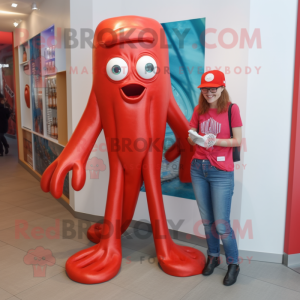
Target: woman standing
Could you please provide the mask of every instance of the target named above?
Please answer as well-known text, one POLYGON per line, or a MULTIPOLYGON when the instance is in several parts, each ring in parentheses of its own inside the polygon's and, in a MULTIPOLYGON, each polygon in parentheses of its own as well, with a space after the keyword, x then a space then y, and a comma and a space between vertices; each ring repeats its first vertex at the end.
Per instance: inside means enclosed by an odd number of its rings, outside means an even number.
MULTIPOLYGON (((242 122, 238 106, 234 104, 231 109, 231 124, 234 138, 230 139, 230 130, 228 116, 228 110, 230 102, 228 93, 226 89, 225 76, 221 71, 215 70, 204 73, 201 79, 199 103, 195 108, 190 124, 191 129, 196 131, 201 136, 212 134, 216 136, 211 144, 214 145, 209 148, 203 147, 197 145, 196 151, 192 159, 191 168, 191 175, 193 187, 203 223, 208 247, 207 252, 208 256, 206 265, 203 271, 203 275, 207 276, 212 274, 214 270, 220 263, 220 244, 219 239, 221 236, 226 257, 226 262, 228 266, 228 270, 223 282, 226 287, 235 283, 240 269, 238 257, 238 250, 235 235, 230 225, 230 213, 231 203, 234 187, 234 168, 232 147, 240 146, 242 138, 242 122)), ((196 145, 190 137, 187 139, 191 145, 196 145)))

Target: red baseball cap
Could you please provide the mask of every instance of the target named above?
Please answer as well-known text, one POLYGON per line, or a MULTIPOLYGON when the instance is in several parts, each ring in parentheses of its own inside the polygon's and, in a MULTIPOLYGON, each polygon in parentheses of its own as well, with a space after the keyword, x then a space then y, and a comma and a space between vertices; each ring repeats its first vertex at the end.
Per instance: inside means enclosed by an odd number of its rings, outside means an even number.
POLYGON ((210 70, 212 71, 205 72, 202 76, 201 80, 201 84, 197 87, 199 88, 208 87, 218 87, 222 86, 226 87, 225 77, 224 73, 218 70, 210 70))

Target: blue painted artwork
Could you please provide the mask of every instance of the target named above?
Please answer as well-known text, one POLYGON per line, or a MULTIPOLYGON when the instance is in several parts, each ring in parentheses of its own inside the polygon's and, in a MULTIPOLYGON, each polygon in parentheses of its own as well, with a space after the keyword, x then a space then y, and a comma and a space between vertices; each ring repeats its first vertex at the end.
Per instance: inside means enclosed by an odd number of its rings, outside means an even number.
MULTIPOLYGON (((204 72, 205 52, 204 41, 199 39, 205 28, 205 18, 182 21, 166 23, 161 23, 164 29, 166 34, 169 47, 169 59, 171 82, 173 94, 178 105, 188 121, 191 119, 194 108, 198 103, 200 92, 198 88, 201 81, 201 77, 204 72)), ((191 183, 181 183, 178 176, 180 157, 170 163, 166 160, 163 153, 161 172, 161 185, 163 194, 178 197, 195 200, 193 189, 191 183)), ((166 128, 164 148, 164 153, 175 141, 175 136, 168 124, 166 128)), ((144 183, 140 191, 145 191, 144 183)))

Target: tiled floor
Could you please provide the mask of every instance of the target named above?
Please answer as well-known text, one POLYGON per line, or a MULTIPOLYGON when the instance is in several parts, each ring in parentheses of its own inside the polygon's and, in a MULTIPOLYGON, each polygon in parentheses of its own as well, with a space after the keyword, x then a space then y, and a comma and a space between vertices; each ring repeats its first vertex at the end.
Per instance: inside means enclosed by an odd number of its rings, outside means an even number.
MULTIPOLYGON (((40 191, 39 182, 20 166, 17 161, 17 152, 16 141, 10 139, 11 151, 8 156, 0 157, 0 299, 48 300, 53 299, 70 299, 74 300, 89 299, 131 300, 154 299, 174 300, 179 299, 191 300, 196 299, 208 300, 219 299, 225 300, 244 299, 266 299, 279 300, 300 299, 300 275, 280 264, 264 263, 255 261, 242 263, 237 283, 230 287, 223 286, 222 281, 226 273, 227 267, 223 262, 210 277, 205 277, 201 275, 185 278, 174 277, 166 274, 158 267, 152 236, 142 240, 138 239, 135 230, 129 230, 126 236, 122 236, 123 254, 123 260, 121 269, 117 276, 108 282, 94 285, 87 285, 75 283, 68 278, 65 272, 65 262, 72 254, 93 244, 89 242, 84 234, 80 237, 77 230, 75 235, 68 239, 65 234, 71 234, 63 229, 65 219, 77 229, 78 221, 61 205, 53 197, 40 191), (43 269, 33 268, 34 255, 26 253, 31 249, 35 249, 42 246, 41 251, 49 249, 55 259, 55 263, 43 269)), ((195 246, 206 255, 206 248, 195 246)), ((185 243, 176 241, 181 244, 185 243)))

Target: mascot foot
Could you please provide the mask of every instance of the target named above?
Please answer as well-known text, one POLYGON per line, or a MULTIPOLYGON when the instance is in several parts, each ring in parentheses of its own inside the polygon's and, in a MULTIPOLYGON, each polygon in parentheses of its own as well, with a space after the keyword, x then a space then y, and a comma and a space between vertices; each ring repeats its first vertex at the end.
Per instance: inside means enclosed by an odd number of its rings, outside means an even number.
POLYGON ((66 271, 70 279, 77 282, 87 284, 94 284, 108 281, 109 280, 116 276, 121 266, 122 255, 121 250, 121 244, 119 247, 113 246, 104 246, 100 243, 92 247, 81 251, 80 251, 69 258, 66 263, 66 271))
POLYGON ((173 243, 170 250, 166 254, 165 250, 165 255, 157 253, 158 260, 160 265, 164 272, 168 274, 173 276, 184 277, 202 274, 204 268, 206 263, 206 259, 204 254, 198 250, 190 247, 182 246, 173 243))
POLYGON ((96 223, 89 227, 89 228, 87 232, 87 236, 90 241, 96 244, 98 244, 100 242, 101 236, 102 226, 104 225, 97 223, 96 223))

